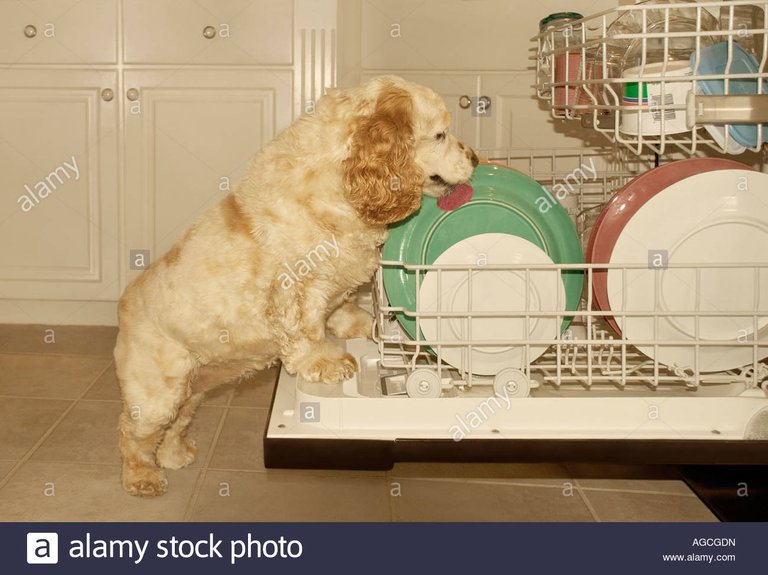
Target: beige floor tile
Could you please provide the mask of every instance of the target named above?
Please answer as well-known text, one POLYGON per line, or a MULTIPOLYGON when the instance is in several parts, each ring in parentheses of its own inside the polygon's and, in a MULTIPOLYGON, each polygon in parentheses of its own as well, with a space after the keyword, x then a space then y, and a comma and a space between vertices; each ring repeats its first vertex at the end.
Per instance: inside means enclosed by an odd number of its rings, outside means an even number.
MULTIPOLYGON (((120 460, 117 428, 118 416, 122 407, 120 402, 83 400, 79 402, 54 430, 46 440, 32 455, 31 460, 86 462, 119 464, 120 460)), ((189 436, 198 443, 198 455, 190 467, 201 467, 209 450, 223 410, 221 407, 201 406, 195 416, 189 430, 189 436)))
POLYGON ((12 461, 0 461, 0 480, 2 480, 13 467, 16 463, 16 461, 12 461))
POLYGON ((121 410, 121 403, 112 401, 79 401, 31 456, 31 460, 103 463, 116 465, 120 463, 119 452, 117 446, 118 437, 117 428, 118 417, 121 410))
POLYGON ((234 394, 231 405, 245 407, 256 407, 269 408, 271 403, 272 396, 277 376, 278 366, 270 369, 261 371, 255 374, 251 377, 241 382, 235 387, 234 394))
POLYGON ((694 497, 696 496, 682 480, 667 480, 663 479, 651 480, 617 479, 579 479, 575 481, 582 488, 588 490, 606 490, 629 491, 648 493, 670 494, 694 497))
POLYGON ((68 399, 76 399, 92 384, 109 363, 106 358, 75 356, 63 356, 32 354, 0 354, 0 395, 6 395, 68 399))
POLYGON ((233 387, 228 385, 222 385, 207 392, 203 401, 203 405, 226 406, 228 403, 230 398, 234 392, 233 387))
MULTIPOLYGON (((87 393, 84 399, 122 400, 120 389, 115 370, 114 361, 87 393)), ((222 406, 227 404, 229 397, 232 393, 232 386, 222 386, 207 393, 202 405, 217 405, 222 406)))
POLYGON ((97 326, 65 326, 0 324, 0 351, 7 352, 87 355, 105 357, 112 357, 117 331, 117 327, 97 326))
POLYGON ((0 398, 0 459, 20 459, 48 430, 51 426, 71 404, 71 401, 63 400, 42 399, 0 398))
POLYGON ((579 479, 679 479, 680 475, 677 467, 668 465, 647 465, 613 464, 573 463, 567 463, 565 466, 573 477, 579 479))
POLYGON ((593 517, 577 492, 572 489, 565 490, 554 487, 540 487, 513 485, 502 483, 491 484, 464 480, 444 481, 413 479, 391 479, 392 500, 395 520, 402 521, 593 521, 593 517))
POLYGON ((256 470, 264 470, 263 451, 263 434, 269 412, 265 409, 237 408, 229 408, 223 428, 216 445, 209 467, 219 469, 256 470))
POLYGON ((631 492, 601 491, 585 490, 584 494, 601 521, 629 522, 652 522, 717 521, 717 519, 698 498, 663 494, 650 494, 631 492))
POLYGON ((389 476, 395 478, 436 478, 507 479, 511 482, 517 483, 551 485, 560 485, 570 477, 566 468, 560 464, 508 463, 396 463, 389 476))
POLYGON ((192 515, 193 521, 390 521, 388 482, 383 478, 320 477, 288 473, 208 471, 192 515))
POLYGON ((168 473, 169 485, 167 494, 156 498, 140 498, 131 496, 124 492, 120 484, 120 466, 109 465, 28 461, 23 465, 0 491, 0 515, 6 521, 179 521, 183 519, 186 506, 193 493, 199 469, 186 469, 168 473))
POLYGON ((681 478, 676 468, 671 466, 631 465, 568 464, 567 468, 577 482, 579 486, 585 489, 595 489, 629 491, 652 492, 695 496, 681 478))
POLYGON ((121 401, 122 399, 115 371, 114 361, 98 379, 88 391, 84 399, 110 400, 121 401))

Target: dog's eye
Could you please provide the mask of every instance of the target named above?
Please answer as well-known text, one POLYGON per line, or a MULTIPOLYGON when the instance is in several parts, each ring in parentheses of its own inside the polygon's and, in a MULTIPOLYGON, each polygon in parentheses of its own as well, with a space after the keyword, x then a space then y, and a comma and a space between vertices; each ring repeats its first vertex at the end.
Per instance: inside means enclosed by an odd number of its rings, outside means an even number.
POLYGON ((445 140, 447 131, 443 131, 435 135, 435 139, 439 141, 441 141, 445 140))

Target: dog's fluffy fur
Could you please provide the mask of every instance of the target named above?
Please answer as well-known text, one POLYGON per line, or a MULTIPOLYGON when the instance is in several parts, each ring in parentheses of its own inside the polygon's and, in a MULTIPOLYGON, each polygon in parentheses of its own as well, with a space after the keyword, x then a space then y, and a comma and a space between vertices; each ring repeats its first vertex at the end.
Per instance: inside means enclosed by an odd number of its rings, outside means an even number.
POLYGON ((259 152, 235 192, 207 211, 169 252, 129 285, 119 303, 119 333, 114 357, 125 406, 119 424, 124 488, 133 495, 163 494, 167 483, 162 468, 178 469, 192 462, 197 448, 184 434, 206 389, 282 360, 286 369, 308 380, 336 383, 350 377, 356 368, 355 360, 341 348, 326 340, 326 330, 339 338, 370 337, 372 317, 352 303, 355 290, 370 279, 378 262, 378 247, 386 240, 386 225, 403 219, 420 208, 422 193, 440 197, 451 185, 467 181, 478 161, 474 153, 446 131, 451 119, 441 99, 430 89, 390 76, 376 78, 354 89, 331 91, 320 100, 314 113, 296 121, 259 152), (300 276, 288 273, 315 248, 333 243, 339 254, 328 251, 300 276))

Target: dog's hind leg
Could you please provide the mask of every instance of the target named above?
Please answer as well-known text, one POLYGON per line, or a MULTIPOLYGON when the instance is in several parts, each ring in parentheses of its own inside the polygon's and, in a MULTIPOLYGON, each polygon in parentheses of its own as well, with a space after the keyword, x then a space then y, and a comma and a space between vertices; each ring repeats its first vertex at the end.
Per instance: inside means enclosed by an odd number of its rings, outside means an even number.
POLYGON ((199 405, 204 397, 204 393, 193 393, 180 407, 176 418, 166 432, 156 452, 156 461, 159 466, 169 469, 180 469, 193 462, 197 451, 196 442, 186 436, 187 429, 199 405))
POLYGON ((223 384, 233 383, 242 377, 267 366, 269 362, 246 359, 229 361, 221 364, 216 363, 201 366, 190 380, 191 394, 178 410, 178 415, 167 430, 156 452, 156 460, 159 466, 169 469, 180 469, 193 462, 197 451, 195 441, 185 435, 195 413, 204 397, 206 392, 223 384))
POLYGON ((165 493, 167 485, 164 471, 156 465, 156 451, 168 429, 177 419, 180 409, 190 398, 189 378, 194 363, 188 352, 177 344, 165 341, 142 342, 126 341, 119 336, 115 354, 117 371, 124 402, 124 408, 119 420, 120 448, 123 460, 122 481, 123 487, 132 495, 153 496, 165 493))

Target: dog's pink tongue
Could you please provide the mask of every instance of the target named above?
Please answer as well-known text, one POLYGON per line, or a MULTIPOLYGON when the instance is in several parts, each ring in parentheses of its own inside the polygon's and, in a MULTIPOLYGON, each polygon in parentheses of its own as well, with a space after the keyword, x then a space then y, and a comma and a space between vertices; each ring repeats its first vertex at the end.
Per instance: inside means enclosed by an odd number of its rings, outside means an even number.
POLYGON ((437 204, 439 208, 445 211, 451 211, 463 205, 469 201, 473 194, 473 189, 470 183, 464 183, 453 186, 452 191, 446 195, 445 195, 437 199, 437 204))

